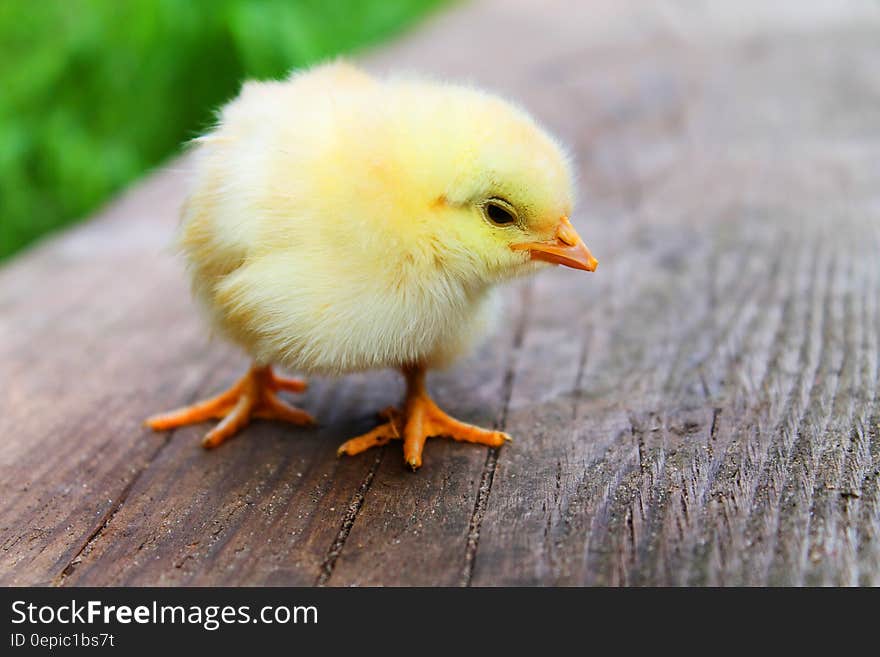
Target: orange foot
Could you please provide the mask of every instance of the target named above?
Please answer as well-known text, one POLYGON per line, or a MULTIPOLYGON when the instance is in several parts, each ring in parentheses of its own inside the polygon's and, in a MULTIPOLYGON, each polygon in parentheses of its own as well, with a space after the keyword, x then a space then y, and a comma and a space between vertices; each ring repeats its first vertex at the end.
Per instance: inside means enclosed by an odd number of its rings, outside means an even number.
POLYGON ((304 380, 275 376, 270 366, 252 366, 247 374, 226 391, 215 397, 166 413, 153 416, 146 420, 145 424, 156 431, 162 431, 211 419, 222 419, 202 440, 203 448, 217 447, 247 425, 252 417, 281 420, 300 425, 310 425, 316 423, 311 415, 286 403, 276 395, 277 391, 303 392, 308 386, 304 380))
POLYGON ((427 438, 434 436, 449 436, 455 440, 497 447, 512 439, 504 432, 483 429, 454 419, 441 410, 432 400, 425 389, 425 370, 421 368, 403 370, 407 383, 407 388, 404 414, 394 408, 386 409, 380 415, 388 420, 367 433, 347 441, 338 448, 337 454, 355 455, 375 446, 383 445, 394 439, 403 439, 404 461, 415 471, 422 465, 422 451, 427 438))

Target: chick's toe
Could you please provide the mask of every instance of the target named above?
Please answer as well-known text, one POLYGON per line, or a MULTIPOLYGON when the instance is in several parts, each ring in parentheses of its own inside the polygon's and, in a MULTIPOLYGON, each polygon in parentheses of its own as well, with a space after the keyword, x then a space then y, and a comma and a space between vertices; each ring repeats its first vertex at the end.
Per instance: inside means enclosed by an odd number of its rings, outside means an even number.
POLYGON ((153 416, 144 423, 155 431, 163 431, 212 419, 222 419, 203 439, 202 444, 206 449, 216 447, 232 437, 247 425, 252 417, 281 420, 298 425, 311 425, 316 423, 310 414, 285 402, 275 394, 280 390, 303 392, 308 384, 303 380, 276 376, 270 366, 252 366, 247 374, 226 391, 212 398, 166 413, 153 416))
POLYGON ((337 449, 337 454, 356 455, 372 447, 384 445, 395 438, 404 440, 403 450, 405 463, 415 471, 422 465, 422 452, 427 438, 435 436, 451 437, 455 440, 494 447, 499 447, 512 438, 502 431, 484 429, 455 419, 440 409, 428 394, 425 385, 425 373, 423 369, 414 368, 403 371, 407 381, 407 389, 404 413, 392 408, 381 412, 387 421, 368 432, 345 442, 337 449))

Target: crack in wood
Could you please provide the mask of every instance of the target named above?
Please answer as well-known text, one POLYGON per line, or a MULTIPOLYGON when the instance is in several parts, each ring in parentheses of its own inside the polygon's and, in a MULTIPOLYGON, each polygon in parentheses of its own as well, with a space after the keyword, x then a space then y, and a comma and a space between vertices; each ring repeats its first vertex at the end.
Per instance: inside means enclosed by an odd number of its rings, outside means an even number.
MULTIPOLYGON (((472 584, 474 568, 479 546, 480 530, 497 468, 499 448, 489 448, 481 474, 473 511, 470 521, 461 576, 459 582, 460 586, 467 587, 472 584)), ((518 358, 524 339, 530 315, 533 284, 529 282, 523 288, 521 296, 521 309, 512 343, 511 351, 501 388, 502 402, 498 417, 495 423, 495 429, 505 431, 515 375, 515 370, 518 358)))
MULTIPOLYGON (((123 488, 119 495, 81 543, 79 548, 57 575, 51 581, 53 586, 63 586, 67 578, 73 573, 85 554, 92 549, 100 539, 106 529, 121 509, 133 488, 143 475, 159 457, 163 450, 170 445, 174 437, 180 429, 173 429, 166 434, 157 448, 153 451, 127 484, 123 488)), ((194 402, 203 392, 203 382, 198 382, 188 397, 188 403, 194 402)))
POLYGON ((171 431, 164 439, 162 443, 157 447, 122 490, 117 498, 110 507, 102 516, 100 520, 93 529, 85 538, 73 556, 52 581, 50 585, 58 587, 64 586, 65 580, 75 571, 83 556, 99 539, 122 507, 136 483, 146 471, 155 461, 171 441, 175 432, 171 431))
POLYGON ((346 542, 353 526, 364 504, 365 499, 380 466, 387 447, 382 447, 378 452, 371 466, 360 485, 353 495, 342 524, 336 537, 330 546, 320 567, 318 576, 315 581, 315 586, 325 586, 331 577, 337 561, 344 548, 346 542))

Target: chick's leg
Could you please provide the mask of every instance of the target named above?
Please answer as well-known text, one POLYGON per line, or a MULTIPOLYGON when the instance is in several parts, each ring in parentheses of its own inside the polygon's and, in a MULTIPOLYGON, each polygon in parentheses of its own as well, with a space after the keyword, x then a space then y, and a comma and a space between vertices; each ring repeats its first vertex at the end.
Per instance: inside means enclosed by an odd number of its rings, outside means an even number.
POLYGON ((425 371, 423 367, 404 369, 407 385, 406 398, 402 414, 391 408, 384 413, 388 421, 363 435, 349 440, 339 447, 338 454, 354 455, 375 446, 383 445, 393 439, 403 439, 404 461, 415 470, 422 465, 422 451, 427 438, 434 436, 447 436, 456 440, 498 447, 511 438, 506 433, 483 429, 454 419, 441 410, 430 397, 425 386, 425 371))
POLYGON ((211 419, 223 419, 203 438, 202 445, 207 448, 216 447, 245 427, 252 417, 281 420, 300 425, 314 424, 314 420, 309 414, 284 402, 275 394, 280 390, 303 392, 307 386, 306 381, 276 376, 270 366, 252 366, 246 375, 226 391, 217 396, 171 412, 153 416, 146 421, 146 425, 158 432, 211 419))

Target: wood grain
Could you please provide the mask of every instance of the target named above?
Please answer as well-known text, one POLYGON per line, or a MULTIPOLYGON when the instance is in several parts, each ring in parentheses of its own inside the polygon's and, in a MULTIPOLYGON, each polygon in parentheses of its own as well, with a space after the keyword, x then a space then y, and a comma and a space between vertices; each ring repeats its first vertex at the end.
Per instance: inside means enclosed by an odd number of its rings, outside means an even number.
POLYGON ((515 442, 497 451, 432 438, 422 471, 405 470, 398 445, 338 461, 335 445, 372 425, 375 411, 397 400, 403 385, 392 372, 316 381, 298 402, 320 417, 321 427, 308 431, 259 421, 222 449, 206 453, 199 445, 200 426, 156 436, 139 424, 151 413, 221 389, 241 372, 246 360, 223 343, 210 340, 189 298, 181 266, 167 250, 183 191, 185 159, 161 170, 88 222, 31 250, 0 269, 0 500, 0 583, 72 585, 590 585, 880 585, 880 142, 880 51, 876 48, 880 11, 873 3, 583 3, 486 0, 456 7, 390 47, 364 57, 373 70, 408 69, 473 80, 520 100, 569 145, 580 167, 580 202, 576 225, 602 264, 594 276, 559 270, 509 287, 507 323, 476 355, 449 371, 433 373, 428 382, 442 406, 465 420, 505 427, 515 442))

